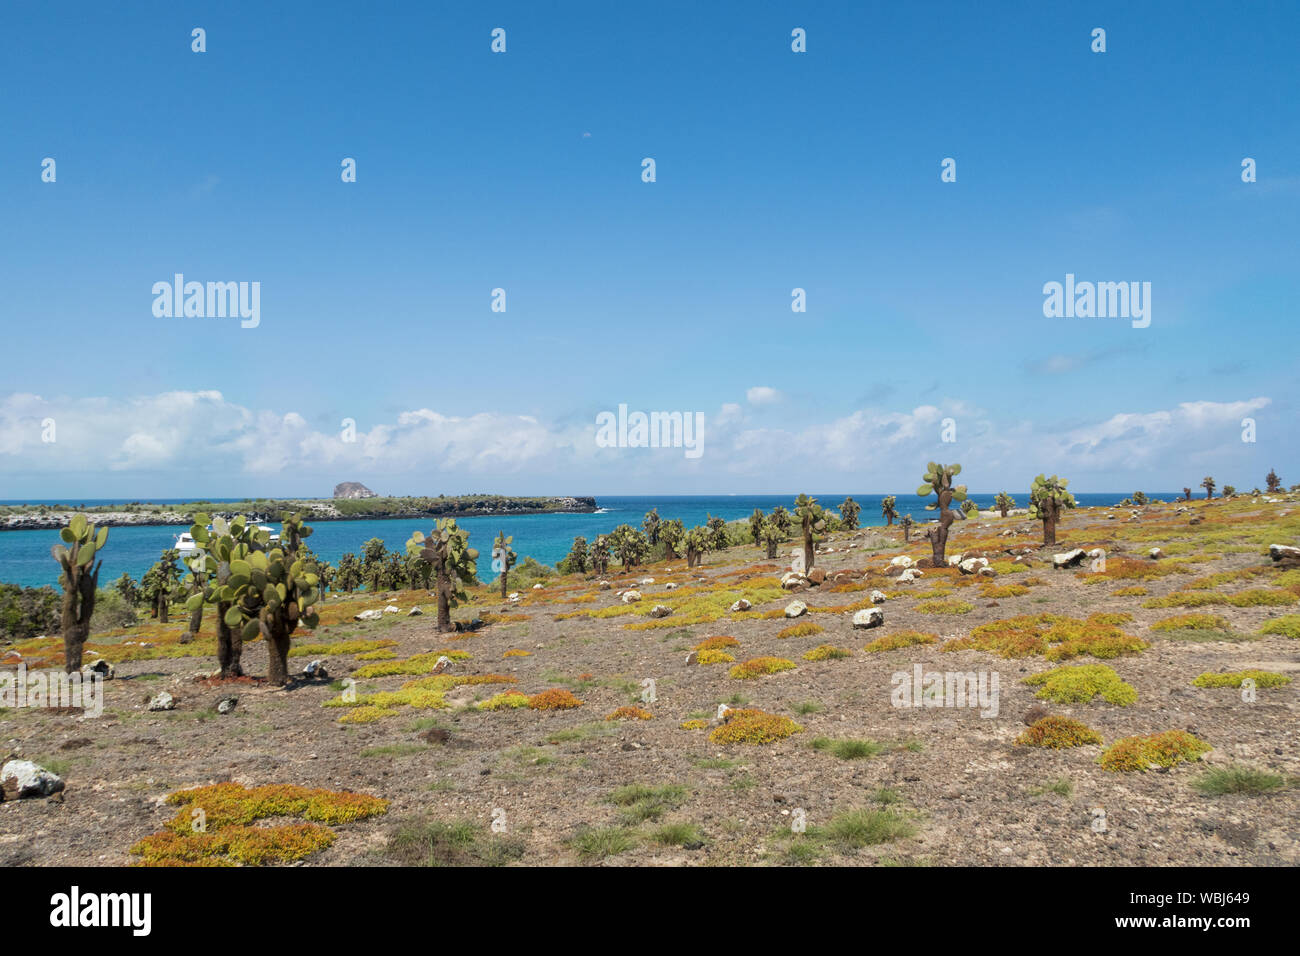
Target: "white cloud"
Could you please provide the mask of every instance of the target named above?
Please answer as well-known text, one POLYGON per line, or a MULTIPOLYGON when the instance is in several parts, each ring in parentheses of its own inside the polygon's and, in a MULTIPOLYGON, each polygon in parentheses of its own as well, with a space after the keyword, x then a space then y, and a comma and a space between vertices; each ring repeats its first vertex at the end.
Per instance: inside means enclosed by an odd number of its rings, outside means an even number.
MULTIPOLYGON (((1267 396, 1228 402, 1195 401, 1170 408, 1121 413, 1062 431, 1042 421, 998 421, 978 407, 950 399, 901 411, 866 407, 829 420, 778 428, 756 427, 741 404, 727 403, 705 417, 704 457, 689 461, 680 450, 597 448, 594 422, 555 425, 530 416, 488 412, 456 417, 426 407, 400 412, 391 421, 358 426, 355 442, 344 442, 342 431, 317 427, 296 410, 251 410, 214 391, 164 393, 122 400, 53 398, 14 393, 0 400, 0 471, 16 494, 29 494, 61 476, 112 473, 128 486, 146 473, 176 487, 213 489, 248 477, 279 492, 304 494, 347 478, 368 479, 390 492, 446 487, 529 490, 543 484, 573 491, 638 487, 661 491, 814 488, 897 489, 917 480, 925 460, 960 460, 973 490, 1022 486, 1040 470, 1080 477, 1080 491, 1142 475, 1142 485, 1180 487, 1199 475, 1178 477, 1189 469, 1246 482, 1232 472, 1243 466, 1240 420, 1260 413, 1272 403, 1267 396), (939 434, 947 417, 956 421, 957 444, 942 445, 939 434), (43 420, 56 421, 57 442, 42 442, 43 420), (17 475, 30 485, 18 491, 17 475)), ((1290 424, 1273 425, 1274 441, 1292 447, 1279 432, 1290 424)))
POLYGON ((746 397, 749 403, 755 405, 759 405, 772 404, 780 401, 783 397, 782 393, 775 389, 767 386, 756 386, 748 389, 746 393, 746 397))

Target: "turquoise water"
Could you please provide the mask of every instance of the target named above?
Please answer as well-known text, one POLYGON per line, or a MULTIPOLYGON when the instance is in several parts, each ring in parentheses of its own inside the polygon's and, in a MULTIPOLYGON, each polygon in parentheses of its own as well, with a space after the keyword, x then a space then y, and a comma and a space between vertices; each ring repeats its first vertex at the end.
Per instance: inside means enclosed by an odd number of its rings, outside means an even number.
MULTIPOLYGON (((767 512, 779 504, 791 509, 795 495, 769 496, 718 496, 598 497, 601 512, 588 514, 548 514, 504 517, 469 517, 457 521, 470 532, 470 542, 486 556, 499 529, 514 537, 513 546, 521 559, 528 555, 545 564, 555 564, 567 554, 576 535, 591 539, 625 522, 639 527, 646 512, 656 507, 662 519, 680 518, 687 527, 703 523, 709 514, 729 520, 747 518, 756 506, 767 512)), ((390 550, 401 549, 414 530, 428 533, 433 523, 430 519, 368 520, 316 521, 309 543, 318 556, 335 563, 347 550, 359 554, 362 544, 373 536, 382 539, 390 550)), ((59 540, 58 530, 0 531, 0 581, 28 586, 56 585, 59 570, 49 551, 59 540)), ((138 580, 184 528, 180 526, 111 527, 100 578, 101 587, 126 572, 138 580)), ((865 526, 884 524, 880 516, 881 495, 852 494, 863 510, 859 522, 865 526)), ((910 514, 920 523, 934 516, 923 509, 925 501, 914 494, 898 494, 897 511, 910 514)), ((1076 495, 1081 505, 1113 505, 1131 493, 1076 495)), ((822 505, 838 507, 845 494, 816 495, 822 505)), ((993 495, 971 495, 982 508, 992 508, 993 495)), ((1151 495, 1168 501, 1180 496, 1171 492, 1151 495)), ((1018 505, 1024 507, 1028 495, 1016 495, 1018 505)), ((85 499, 86 505, 115 503, 85 499)))

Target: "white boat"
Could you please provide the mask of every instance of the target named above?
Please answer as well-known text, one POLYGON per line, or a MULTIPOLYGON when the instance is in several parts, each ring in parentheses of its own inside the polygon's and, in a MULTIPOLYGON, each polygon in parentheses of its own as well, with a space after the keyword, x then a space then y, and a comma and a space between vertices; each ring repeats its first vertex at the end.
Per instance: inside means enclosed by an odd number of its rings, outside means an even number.
POLYGON ((190 532, 187 531, 175 536, 175 547, 179 552, 181 560, 187 560, 197 554, 199 549, 190 532))
MULTIPOLYGON (((175 547, 178 551, 181 559, 186 560, 199 553, 200 548, 190 532, 187 531, 175 536, 175 547)), ((268 526, 262 525, 257 525, 258 530, 267 532, 269 536, 269 542, 271 546, 278 546, 280 539, 280 534, 268 526)), ((208 531, 213 530, 209 524, 208 531)))

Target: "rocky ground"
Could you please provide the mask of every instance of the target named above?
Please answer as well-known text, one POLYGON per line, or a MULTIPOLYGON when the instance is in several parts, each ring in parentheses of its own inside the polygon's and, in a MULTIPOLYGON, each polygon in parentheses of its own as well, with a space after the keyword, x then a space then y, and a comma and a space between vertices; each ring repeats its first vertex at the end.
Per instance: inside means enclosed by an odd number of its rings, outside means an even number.
MULTIPOLYGON (((55 797, 0 802, 0 865, 132 864, 131 848, 177 813, 166 794, 219 780, 355 791, 390 800, 386 813, 337 825, 333 844, 305 858, 305 865, 343 866, 439 861, 625 865, 884 864, 949 865, 1271 865, 1300 863, 1300 700, 1297 682, 1259 689, 1253 702, 1239 689, 1193 687, 1200 674, 1257 670, 1293 676, 1300 670, 1300 641, 1260 628, 1297 611, 1297 573, 1269 560, 1268 545, 1300 538, 1298 503, 1247 500, 1069 512, 1055 548, 1041 549, 1041 525, 1021 516, 956 524, 948 554, 984 554, 996 577, 932 568, 903 584, 893 558, 928 558, 929 546, 892 528, 836 534, 816 558, 825 582, 780 589, 792 545, 774 562, 750 546, 715 554, 691 572, 679 561, 607 575, 560 578, 511 602, 483 587, 454 616, 490 622, 477 631, 441 636, 426 592, 330 600, 318 630, 295 641, 332 645, 290 658, 293 671, 319 657, 330 677, 276 686, 195 679, 215 665, 204 645, 177 645, 182 623, 152 624, 97 639, 87 656, 115 661, 102 717, 22 707, 3 711, 3 749, 59 773, 66 788, 55 797), (1134 704, 1042 702, 1023 678, 1061 665, 1038 655, 1009 659, 984 650, 940 650, 985 623, 1045 612, 1080 619, 1100 612, 1132 615, 1119 628, 1151 646, 1101 662, 1085 655, 1066 664, 1107 664, 1138 693, 1134 704), (349 722, 355 708, 322 705, 347 692, 341 677, 432 651, 466 651, 448 675, 501 675, 518 682, 453 686, 432 708, 394 704, 369 723, 349 722), (1082 720, 1109 744, 1131 735, 1185 729, 1212 747, 1203 759, 1139 773, 1102 769, 1096 744, 1057 750, 1015 744, 1033 707, 1082 720), (996 717, 970 707, 894 707, 894 674, 911 674, 915 666, 999 677, 996 717), (764 745, 710 741, 720 703, 790 717, 801 731, 764 745), (795 668, 749 680, 729 677, 731 664, 686 664, 694 644, 718 634, 734 637, 736 662, 762 656, 788 659, 795 668), (553 688, 571 690, 582 706, 569 710, 479 709, 473 705, 509 689, 531 695, 553 688), (1244 768, 1276 776, 1261 790, 1209 796, 1195 785, 1213 768, 1244 768), (1219 615, 1226 629, 1161 631, 1150 625, 1188 612, 1219 615), (868 654, 867 642, 909 630, 934 634, 939 642, 868 654), (1105 549, 1107 562, 1055 570, 1051 557, 1074 548, 1105 549), (1147 607, 1163 595, 1210 594, 1206 607, 1147 607), (852 652, 847 657, 810 662, 802 655, 824 643, 852 652), (607 721, 617 707, 641 705, 651 720, 607 721), (881 607, 884 624, 855 630, 854 614, 881 607), (822 632, 782 638, 784 628, 811 620, 822 632), (166 690, 176 709, 153 713, 146 703, 166 690), (388 606, 399 609, 367 623, 353 615, 388 606), (810 609, 794 621, 782 613, 796 599, 810 609), (655 702, 642 700, 647 677, 655 680, 655 702), (732 612, 731 602, 749 596, 753 609, 732 612), (215 705, 232 695, 238 705, 221 715, 215 705), (624 604, 621 593, 633 586, 642 599, 624 604), (464 823, 450 843, 442 825, 464 823)), ((432 670, 435 653, 396 676, 356 676, 357 694, 394 690, 432 670)), ((56 641, 19 645, 2 664, 58 664, 56 641)), ((254 643, 243 654, 247 673, 266 674, 265 649, 254 643)))

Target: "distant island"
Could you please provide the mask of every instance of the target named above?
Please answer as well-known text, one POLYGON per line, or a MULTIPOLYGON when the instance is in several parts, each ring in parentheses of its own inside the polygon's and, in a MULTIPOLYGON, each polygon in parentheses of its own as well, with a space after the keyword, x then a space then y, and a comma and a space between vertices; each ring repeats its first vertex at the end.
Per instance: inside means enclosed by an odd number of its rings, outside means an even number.
POLYGON ((27 504, 0 506, 0 530, 58 529, 67 525, 74 513, 94 515, 97 524, 111 526, 190 525, 195 513, 225 516, 245 515, 262 523, 278 521, 282 511, 301 512, 311 521, 366 519, 432 518, 518 515, 567 512, 590 513, 597 511, 596 499, 589 496, 521 497, 488 494, 380 497, 359 483, 345 482, 335 488, 335 497, 327 499, 279 499, 263 498, 234 502, 197 501, 167 505, 142 502, 74 508, 27 504))

